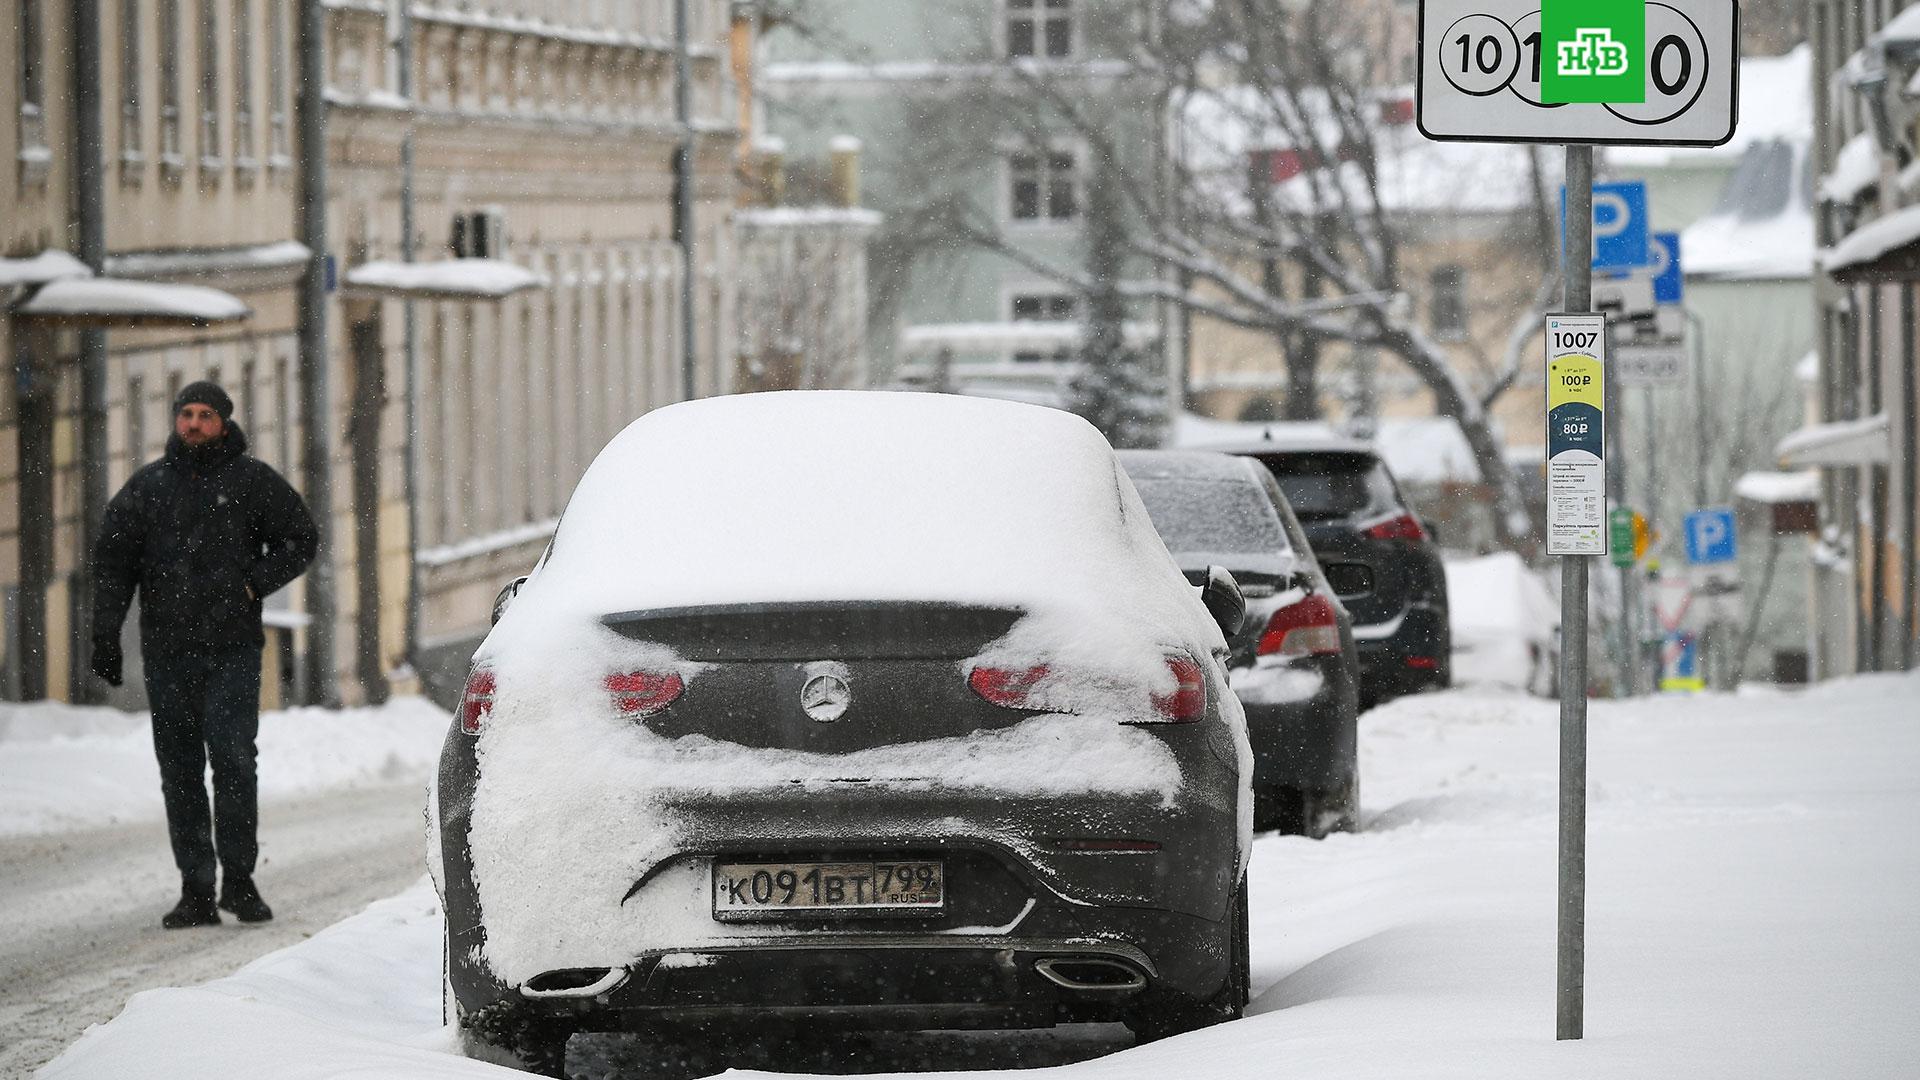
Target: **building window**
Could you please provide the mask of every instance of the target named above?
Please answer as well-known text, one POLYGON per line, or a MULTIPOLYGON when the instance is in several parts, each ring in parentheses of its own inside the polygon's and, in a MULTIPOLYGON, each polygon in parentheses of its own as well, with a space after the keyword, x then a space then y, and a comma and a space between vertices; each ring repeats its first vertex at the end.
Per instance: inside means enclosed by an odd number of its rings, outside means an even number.
POLYGON ((1072 151, 1050 150, 1043 153, 1017 153, 1010 159, 1010 210, 1014 221, 1072 220, 1078 213, 1076 158, 1072 151))
POLYGON ((253 119, 253 86, 252 51, 253 47, 252 0, 235 0, 232 19, 234 103, 234 153, 236 168, 244 172, 258 169, 258 161, 255 153, 253 119))
POLYGON ((143 161, 142 148, 140 83, 141 79, 140 27, 140 0, 121 0, 120 62, 120 157, 123 183, 139 183, 143 161))
POLYGON ((1069 0, 1006 0, 1006 55, 1010 58, 1036 58, 1061 59, 1069 57, 1072 51, 1072 20, 1069 0))
POLYGON ((218 0, 200 0, 199 54, 200 69, 199 90, 199 159, 202 170, 218 171, 222 166, 220 122, 218 0))
POLYGON ((42 39, 44 24, 41 0, 21 0, 19 20, 20 50, 19 54, 18 157, 23 182, 37 184, 44 180, 50 163, 50 151, 46 143, 44 112, 45 77, 42 39))
POLYGON ((1459 341, 1468 338, 1467 312, 1465 297, 1465 269, 1457 264, 1447 264, 1434 269, 1430 278, 1430 317, 1431 329, 1435 336, 1444 341, 1459 341))
POLYGON ((1077 316, 1077 298, 1070 294, 1025 294, 1013 296, 1011 304, 1013 321, 1070 321, 1077 316))
POLYGON ((288 118, 288 92, 287 65, 290 61, 286 40, 286 3, 282 0, 269 0, 267 7, 268 12, 267 45, 268 53, 269 165, 276 168, 288 167, 292 162, 288 118))
POLYGON ((179 56, 181 41, 179 0, 159 0, 158 48, 160 108, 160 163, 163 175, 177 179, 185 165, 182 146, 182 113, 179 56))

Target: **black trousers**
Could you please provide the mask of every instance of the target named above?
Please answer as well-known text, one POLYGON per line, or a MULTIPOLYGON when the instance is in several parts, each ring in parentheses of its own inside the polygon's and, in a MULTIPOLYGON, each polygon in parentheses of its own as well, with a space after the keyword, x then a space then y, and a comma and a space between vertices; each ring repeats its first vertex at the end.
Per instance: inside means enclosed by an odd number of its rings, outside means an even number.
POLYGON ((257 798, 256 745, 262 653, 257 645, 187 652, 145 651, 144 680, 152 709, 154 742, 175 862, 187 887, 210 892, 215 884, 216 859, 228 880, 251 877, 257 857, 257 798), (204 775, 210 761, 213 775, 211 817, 204 775))

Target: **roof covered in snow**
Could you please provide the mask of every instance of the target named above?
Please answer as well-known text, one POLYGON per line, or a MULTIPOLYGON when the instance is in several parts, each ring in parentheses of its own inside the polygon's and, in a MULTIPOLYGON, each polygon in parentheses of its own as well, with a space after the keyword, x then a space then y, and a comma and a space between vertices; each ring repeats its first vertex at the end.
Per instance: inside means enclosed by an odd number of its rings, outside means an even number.
POLYGON ((355 266, 346 271, 345 282, 352 290, 426 299, 498 299, 523 290, 544 286, 548 279, 522 267, 501 260, 470 258, 458 258, 415 263, 376 261, 355 266))
POLYGON ((1819 474, 1814 470, 1793 472, 1759 471, 1746 473, 1737 480, 1734 489, 1736 497, 1755 502, 1771 504, 1777 503, 1817 501, 1820 491, 1819 474))
POLYGON ((1811 424, 1790 433, 1776 445, 1776 454, 1782 464, 1790 467, 1843 466, 1882 463, 1888 460, 1891 447, 1889 419, 1885 412, 1861 419, 1811 424))
POLYGON ((18 259, 0 258, 0 288, 37 285, 66 278, 82 278, 92 276, 92 269, 65 251, 50 248, 29 258, 18 259))
POLYGON ((200 286, 129 281, 104 278, 67 278, 48 283, 13 309, 17 316, 94 325, 144 325, 170 323, 205 324, 234 321, 250 317, 252 309, 229 293, 200 286))
POLYGON ((1920 239, 1920 205, 1902 208, 1873 220, 1851 232, 1823 256, 1822 263, 1830 274, 1871 262, 1920 239))

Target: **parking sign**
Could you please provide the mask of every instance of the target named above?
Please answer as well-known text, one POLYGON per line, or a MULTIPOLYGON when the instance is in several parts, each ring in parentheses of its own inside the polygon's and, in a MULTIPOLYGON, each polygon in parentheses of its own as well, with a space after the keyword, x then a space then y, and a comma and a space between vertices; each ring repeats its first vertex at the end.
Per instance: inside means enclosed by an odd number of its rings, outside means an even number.
POLYGON ((1737 556, 1737 549, 1734 511, 1729 508, 1712 508, 1689 513, 1685 518, 1685 529, 1687 556, 1690 564, 1703 565, 1734 562, 1737 556))

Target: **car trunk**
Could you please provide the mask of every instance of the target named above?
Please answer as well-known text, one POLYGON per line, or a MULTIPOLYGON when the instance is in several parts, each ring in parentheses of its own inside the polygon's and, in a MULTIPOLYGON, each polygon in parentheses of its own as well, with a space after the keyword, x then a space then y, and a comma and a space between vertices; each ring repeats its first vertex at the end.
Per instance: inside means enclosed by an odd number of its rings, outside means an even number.
POLYGON ((910 602, 867 602, 734 605, 608 615, 603 622, 626 638, 665 646, 687 661, 708 666, 688 681, 685 692, 669 708, 644 720, 649 729, 667 737, 698 735, 752 747, 831 753, 963 735, 978 730, 1011 726, 1033 714, 991 704, 969 689, 963 663, 1006 634, 1023 614, 1017 609, 910 602), (807 708, 809 683, 814 683, 812 715, 807 708))
POLYGON ((1321 566, 1356 627, 1382 624, 1403 614, 1408 594, 1404 556, 1398 542, 1369 539, 1347 520, 1302 521, 1302 526, 1321 566))

